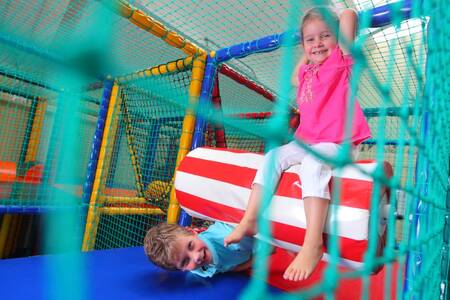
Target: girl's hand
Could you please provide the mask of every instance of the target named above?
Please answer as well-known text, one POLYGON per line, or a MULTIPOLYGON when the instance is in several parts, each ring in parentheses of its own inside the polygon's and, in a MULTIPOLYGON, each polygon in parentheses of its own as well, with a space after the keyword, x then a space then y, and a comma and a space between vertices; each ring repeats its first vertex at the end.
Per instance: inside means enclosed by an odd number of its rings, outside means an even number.
POLYGON ((291 82, 292 86, 297 87, 299 86, 298 73, 301 66, 301 65, 306 64, 308 63, 307 59, 305 55, 302 55, 302 56, 297 63, 294 69, 293 73, 291 77, 291 82))
POLYGON ((340 30, 339 41, 339 45, 342 50, 344 54, 349 54, 349 48, 350 44, 354 41, 356 34, 357 25, 358 21, 358 14, 354 10, 350 9, 344 9, 339 15, 339 26, 340 30))

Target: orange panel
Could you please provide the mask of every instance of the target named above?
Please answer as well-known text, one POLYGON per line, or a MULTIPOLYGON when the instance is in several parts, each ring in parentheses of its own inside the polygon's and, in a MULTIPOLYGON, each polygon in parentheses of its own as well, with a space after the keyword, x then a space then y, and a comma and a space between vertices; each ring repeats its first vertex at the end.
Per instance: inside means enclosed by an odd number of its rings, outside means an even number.
POLYGON ((0 182, 11 182, 15 181, 16 177, 16 162, 0 161, 0 182))

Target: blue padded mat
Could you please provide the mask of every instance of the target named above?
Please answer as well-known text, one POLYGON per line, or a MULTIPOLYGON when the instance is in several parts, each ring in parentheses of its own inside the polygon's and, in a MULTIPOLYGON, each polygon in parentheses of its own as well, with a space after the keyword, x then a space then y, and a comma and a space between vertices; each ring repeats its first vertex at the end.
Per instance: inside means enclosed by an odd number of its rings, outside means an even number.
MULTIPOLYGON (((84 275, 86 279, 86 288, 82 298, 87 299, 211 299, 215 300, 222 299, 236 299, 250 280, 245 274, 233 273, 222 274, 209 279, 200 278, 187 272, 171 272, 163 270, 150 263, 144 253, 142 247, 127 248, 86 252, 81 255, 84 266, 84 275)), ((58 255, 48 255, 14 259, 0 260, 0 299, 55 299, 54 284, 45 279, 49 263, 56 259, 58 255)), ((277 289, 270 288, 274 293, 277 289)), ((67 295, 66 299, 70 299, 70 295, 67 295)))

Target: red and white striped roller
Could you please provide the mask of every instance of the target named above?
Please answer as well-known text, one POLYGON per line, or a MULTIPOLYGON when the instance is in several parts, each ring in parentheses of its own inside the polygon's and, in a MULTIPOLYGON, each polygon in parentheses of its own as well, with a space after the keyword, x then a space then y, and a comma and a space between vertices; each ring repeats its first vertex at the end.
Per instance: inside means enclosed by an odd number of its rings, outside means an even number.
MULTIPOLYGON (((263 155, 236 150, 201 147, 190 152, 182 161, 177 171, 175 183, 176 194, 181 206, 188 214, 201 219, 222 221, 234 225, 239 222, 247 205, 251 187, 258 166, 262 163, 263 155)), ((357 167, 349 166, 333 173, 332 186, 334 178, 341 177, 341 200, 336 212, 329 214, 324 235, 325 241, 330 230, 330 221, 337 221, 338 234, 340 238, 341 264, 348 267, 357 268, 361 266, 364 254, 368 246, 369 210, 373 186, 372 178, 360 172, 357 168, 361 168, 370 173, 375 169, 376 163, 372 161, 360 161, 357 167)), ((299 251, 304 238, 306 224, 303 204, 301 200, 301 180, 297 174, 298 166, 293 166, 283 173, 271 205, 269 218, 272 222, 273 244, 292 251, 299 251)), ((383 189, 380 204, 380 212, 384 211, 388 200, 387 191, 383 189)), ((379 230, 380 240, 384 241, 385 229, 384 223, 380 217, 379 230)), ((392 176, 392 168, 386 161, 383 168, 388 176, 392 176)), ((325 249, 324 260, 329 259, 325 249)), ((384 245, 380 241, 379 250, 384 245)))

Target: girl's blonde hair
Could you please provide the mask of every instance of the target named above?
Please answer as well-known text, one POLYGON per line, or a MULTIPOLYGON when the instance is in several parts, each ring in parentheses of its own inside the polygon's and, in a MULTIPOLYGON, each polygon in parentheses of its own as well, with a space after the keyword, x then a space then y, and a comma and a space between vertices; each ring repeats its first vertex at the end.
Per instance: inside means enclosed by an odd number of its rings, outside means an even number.
POLYGON ((339 20, 338 15, 335 9, 331 7, 327 6, 318 6, 309 9, 305 12, 301 22, 300 30, 301 38, 302 42, 303 40, 303 30, 306 25, 310 21, 315 19, 319 19, 327 23, 327 24, 331 29, 335 28, 337 33, 338 32, 339 24, 339 20), (327 20, 324 16, 324 10, 327 10, 332 19, 332 23, 328 22, 328 17, 327 20))

